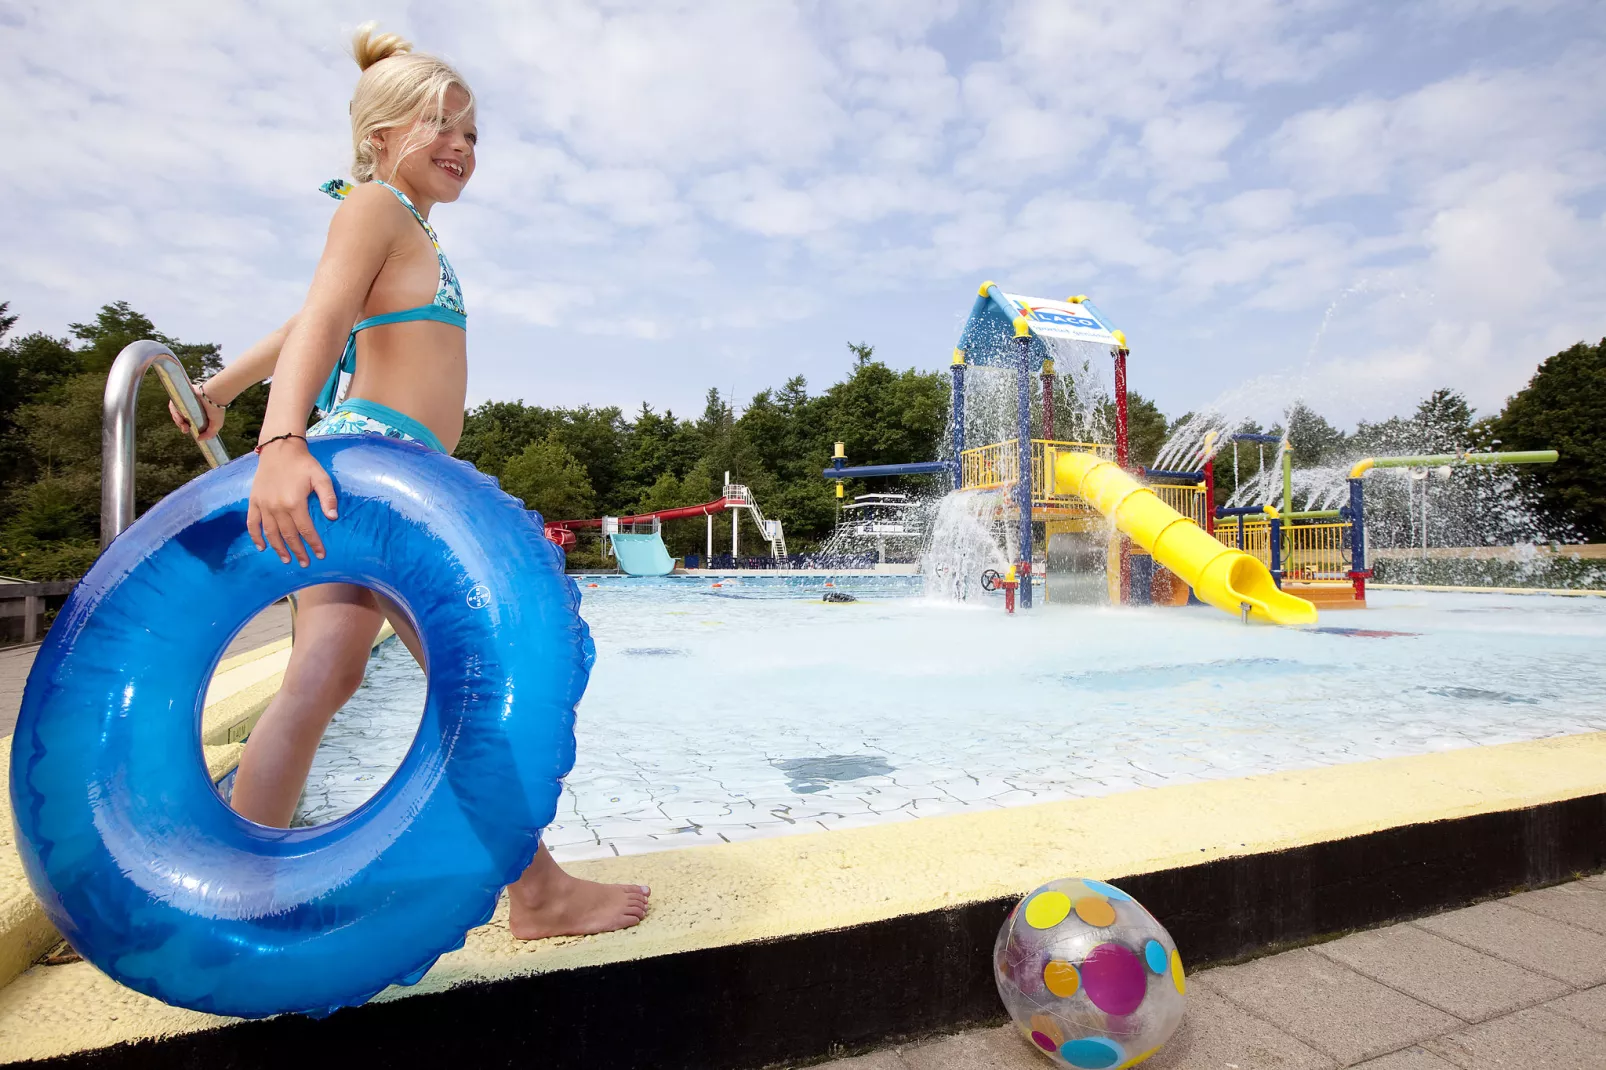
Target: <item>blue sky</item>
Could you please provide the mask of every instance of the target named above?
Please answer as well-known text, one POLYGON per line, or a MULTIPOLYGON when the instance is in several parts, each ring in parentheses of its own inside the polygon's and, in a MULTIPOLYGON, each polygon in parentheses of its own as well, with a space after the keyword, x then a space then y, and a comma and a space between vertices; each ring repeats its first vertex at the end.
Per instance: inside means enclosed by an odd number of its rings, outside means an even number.
POLYGON ((1448 0, 1369 4, 1317 0, 924 2, 628 2, 51 4, 0 0, 0 126, 11 149, 0 161, 9 208, 0 290, 27 329, 59 332, 106 300, 128 299, 172 335, 238 351, 299 306, 333 205, 315 187, 350 166, 346 104, 358 70, 345 53, 352 28, 371 17, 458 64, 480 96, 481 164, 463 199, 433 217, 464 286, 470 317, 470 397, 698 410, 708 385, 746 397, 799 372, 822 388, 849 367, 848 341, 868 341, 892 365, 942 369, 979 281, 1042 297, 1089 293, 1132 340, 1131 383, 1174 416, 1265 375, 1341 422, 1389 415, 1440 384, 1461 388, 1485 411, 1522 386, 1540 359, 1569 343, 1606 336, 1606 4, 1448 0))

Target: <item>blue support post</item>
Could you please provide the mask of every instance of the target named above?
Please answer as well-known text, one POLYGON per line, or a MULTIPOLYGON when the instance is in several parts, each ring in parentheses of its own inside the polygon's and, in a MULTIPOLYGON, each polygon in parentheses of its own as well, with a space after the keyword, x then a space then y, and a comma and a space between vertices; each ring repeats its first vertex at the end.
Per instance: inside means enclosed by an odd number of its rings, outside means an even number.
POLYGON ((963 480, 962 457, 965 448, 965 378, 966 366, 964 352, 956 348, 951 369, 951 382, 952 404, 951 409, 952 433, 953 489, 961 489, 963 480))
POLYGON ((1363 480, 1359 478, 1348 479, 1350 494, 1350 503, 1349 508, 1351 525, 1352 559, 1352 569, 1354 573, 1364 573, 1366 569, 1363 480))
POLYGON ((1284 521, 1279 517, 1274 516, 1270 521, 1270 571, 1276 586, 1280 589, 1282 585, 1283 574, 1282 563, 1282 528, 1284 521))
POLYGON ((1016 345, 1018 356, 1017 425, 1018 457, 1017 503, 1020 513, 1019 530, 1020 582, 1019 605, 1024 609, 1032 608, 1032 489, 1030 421, 1031 368, 1030 335, 1024 332, 1024 320, 1017 322, 1016 345))

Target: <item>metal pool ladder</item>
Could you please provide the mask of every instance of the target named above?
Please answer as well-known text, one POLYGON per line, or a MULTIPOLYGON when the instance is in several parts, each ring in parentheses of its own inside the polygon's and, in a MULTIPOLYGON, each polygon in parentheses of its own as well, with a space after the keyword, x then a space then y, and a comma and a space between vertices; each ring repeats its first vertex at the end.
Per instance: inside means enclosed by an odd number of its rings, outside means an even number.
POLYGON ((183 367, 167 345, 146 339, 129 344, 118 354, 109 372, 103 401, 101 511, 100 544, 103 549, 134 521, 134 497, 136 400, 144 374, 154 368, 169 397, 189 419, 191 434, 212 469, 230 460, 218 437, 200 441, 198 434, 206 425, 206 416, 183 367))

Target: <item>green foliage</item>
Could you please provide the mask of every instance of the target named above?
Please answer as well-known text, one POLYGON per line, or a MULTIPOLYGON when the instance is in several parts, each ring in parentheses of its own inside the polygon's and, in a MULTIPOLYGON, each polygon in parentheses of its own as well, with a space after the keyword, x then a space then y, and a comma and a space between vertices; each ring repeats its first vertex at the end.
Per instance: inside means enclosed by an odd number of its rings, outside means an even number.
POLYGON ((76 579, 84 574, 99 555, 98 540, 77 540, 47 544, 43 544, 23 539, 6 538, 0 545, 0 575, 33 582, 69 579, 76 579))
POLYGON ((1166 417, 1152 401, 1140 394, 1128 391, 1128 438, 1129 462, 1134 465, 1152 465, 1167 437, 1168 427, 1166 417))
POLYGON ((1547 508, 1571 521, 1590 541, 1606 541, 1606 338, 1594 346, 1579 343, 1550 357, 1540 367, 1524 389, 1509 399, 1505 409, 1488 430, 1502 441, 1501 449, 1555 449, 1561 454, 1556 464, 1534 467, 1530 473, 1547 508))
POLYGON ((586 469, 565 445, 555 429, 542 440, 531 444, 506 463, 501 479, 504 490, 525 502, 526 507, 554 519, 580 519, 594 515, 596 495, 586 469))
POLYGON ((1301 401, 1288 412, 1288 436, 1296 466, 1307 467, 1334 463, 1343 456, 1347 446, 1347 437, 1343 431, 1337 428, 1301 401))
MULTIPOLYGON (((840 439, 853 465, 920 461, 942 456, 950 403, 948 374, 886 367, 868 343, 852 343, 845 378, 814 395, 801 375, 757 392, 738 415, 733 399, 709 389, 703 410, 692 420, 644 404, 628 417, 617 407, 548 408, 515 401, 489 401, 467 412, 457 455, 502 480, 505 489, 553 520, 642 513, 704 502, 719 497, 726 478, 750 487, 767 515, 784 521, 791 550, 808 551, 828 537, 838 511, 832 483, 820 477, 840 439)), ((166 342, 194 377, 221 366, 217 346, 177 343, 123 301, 103 306, 90 322, 71 325, 68 338, 10 334, 17 318, 0 302, 0 573, 38 579, 79 575, 93 559, 98 531, 101 409, 106 371, 123 346, 142 337, 166 342)), ((1353 455, 1440 451, 1501 441, 1504 449, 1557 448, 1563 463, 1532 471, 1548 507, 1571 517, 1587 535, 1606 537, 1606 346, 1598 346, 1577 345, 1550 358, 1498 417, 1476 421, 1464 397, 1449 389, 1436 390, 1409 416, 1360 425, 1350 437, 1303 404, 1288 414, 1298 465, 1332 464, 1353 455)), ((136 506, 141 511, 205 468, 198 450, 167 418, 164 391, 146 386, 138 408, 136 506)), ((1151 465, 1172 424, 1149 399, 1131 392, 1128 407, 1131 463, 1151 465)), ((259 385, 232 403, 222 436, 231 456, 249 448, 259 428, 267 390, 259 385)), ((666 524, 665 540, 675 555, 703 550, 707 521, 699 517, 666 524)), ((849 492, 927 488, 930 478, 849 486, 849 492)), ((570 557, 575 567, 604 565, 597 543, 587 540, 570 557)), ((1231 457, 1224 449, 1216 469, 1221 501, 1232 492, 1231 457)), ((1247 444, 1238 453, 1244 480, 1257 474, 1259 450, 1247 444)), ((729 517, 717 519, 716 546, 729 548, 729 517)), ((1112 411, 1090 413, 1093 424, 1113 427, 1112 411)), ((1378 501, 1378 535, 1383 535, 1388 503, 1378 501)), ((1032 390, 1035 419, 1041 421, 1040 390, 1032 390)))
MULTIPOLYGON (((92 322, 70 325, 70 340, 34 333, 0 344, 0 544, 36 559, 47 544, 93 545, 98 540, 102 411, 106 374, 117 354, 130 342, 148 338, 168 345, 193 379, 221 368, 218 346, 185 344, 162 334, 148 319, 121 301, 102 307, 92 322)), ((140 393, 135 414, 136 440, 135 501, 140 512, 206 468, 200 450, 169 421, 165 391, 148 383, 140 393)), ((256 440, 267 391, 259 386, 242 394, 232 405, 222 434, 225 446, 233 456, 256 440)), ((83 558, 81 549, 61 559, 65 563, 83 558)), ((0 324, 8 329, 14 318, 0 315, 0 324)))

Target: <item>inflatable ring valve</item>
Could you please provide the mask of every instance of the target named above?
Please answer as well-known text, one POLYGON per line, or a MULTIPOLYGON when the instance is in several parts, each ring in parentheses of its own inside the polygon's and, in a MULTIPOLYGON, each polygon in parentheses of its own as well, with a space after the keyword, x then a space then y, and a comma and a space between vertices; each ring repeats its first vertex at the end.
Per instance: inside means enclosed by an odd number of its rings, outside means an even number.
POLYGON ((327 436, 308 443, 337 488, 339 520, 312 511, 327 554, 304 569, 254 548, 245 531, 246 502, 257 459, 247 456, 206 474, 169 495, 116 539, 74 589, 34 661, 13 740, 11 786, 19 849, 28 878, 50 919, 81 955, 122 984, 180 1007, 248 1018, 295 1010, 316 1015, 365 1000, 392 983, 411 983, 493 912, 500 891, 529 865, 574 758, 573 719, 595 654, 559 549, 544 538, 542 523, 473 467, 414 444, 368 436, 327 436), (229 641, 253 615, 293 590, 324 582, 356 583, 381 591, 403 606, 417 627, 429 669, 426 704, 416 737, 396 773, 359 810, 325 825, 277 830, 243 820, 218 797, 205 767, 198 733, 206 685, 229 641))

